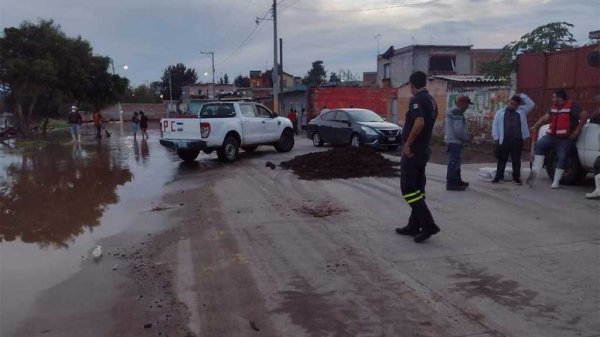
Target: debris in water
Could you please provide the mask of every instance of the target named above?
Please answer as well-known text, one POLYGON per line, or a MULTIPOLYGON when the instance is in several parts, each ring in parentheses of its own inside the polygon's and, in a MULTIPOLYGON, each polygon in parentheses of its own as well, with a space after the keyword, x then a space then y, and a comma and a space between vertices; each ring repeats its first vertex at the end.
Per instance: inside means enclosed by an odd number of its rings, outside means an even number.
POLYGON ((98 245, 97 248, 96 246, 92 252, 92 256, 94 260, 97 260, 101 258, 103 253, 103 249, 102 246, 98 245))
POLYGON ((115 264, 112 269, 114 271, 116 271, 118 268, 118 264, 115 264))

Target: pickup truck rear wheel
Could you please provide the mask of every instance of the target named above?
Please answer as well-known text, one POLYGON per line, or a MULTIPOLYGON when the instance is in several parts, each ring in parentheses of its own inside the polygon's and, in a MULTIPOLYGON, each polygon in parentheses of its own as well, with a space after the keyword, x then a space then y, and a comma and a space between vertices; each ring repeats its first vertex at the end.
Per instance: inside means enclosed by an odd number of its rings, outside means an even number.
POLYGON ((236 138, 232 136, 227 136, 224 141, 222 146, 217 150, 217 155, 219 160, 223 162, 232 162, 236 160, 239 152, 239 144, 236 138))
MULTIPOLYGON (((568 159, 568 166, 563 176, 560 181, 561 184, 566 185, 574 185, 578 183, 585 178, 587 173, 585 169, 581 166, 578 155, 574 152, 568 159)), ((545 159, 545 163, 546 169, 548 175, 551 180, 553 179, 557 161, 557 154, 555 150, 551 150, 547 155, 545 159)))
POLYGON ((199 154, 200 150, 182 149, 178 149, 177 152, 178 155, 183 161, 188 162, 192 162, 196 159, 199 154))
POLYGON ((282 133, 279 142, 274 145, 275 149, 279 152, 287 152, 291 151, 295 143, 293 131, 289 129, 285 129, 282 133))

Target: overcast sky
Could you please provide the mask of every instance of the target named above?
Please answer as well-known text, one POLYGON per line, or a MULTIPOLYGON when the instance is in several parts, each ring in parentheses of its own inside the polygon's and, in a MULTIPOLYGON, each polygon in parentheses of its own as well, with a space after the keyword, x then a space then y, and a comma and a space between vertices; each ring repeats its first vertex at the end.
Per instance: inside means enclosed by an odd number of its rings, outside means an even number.
MULTIPOLYGON (((600 29, 600 0, 303 0, 279 0, 278 33, 284 40, 284 55, 283 60, 285 71, 296 76, 304 76, 314 60, 323 60, 327 73, 349 68, 355 74, 376 70, 376 56, 379 42, 380 53, 392 45, 398 48, 412 44, 473 44, 475 48, 498 48, 543 24, 555 21, 568 21, 576 26, 571 30, 580 45, 588 42, 588 32, 600 29)), ((201 55, 200 51, 215 51, 216 79, 226 73, 232 79, 239 74, 247 75, 249 70, 263 70, 273 65, 273 26, 271 21, 262 21, 258 27, 255 22, 257 16, 264 17, 272 4, 271 0, 52 0, 0 0, 0 24, 2 28, 17 25, 25 20, 54 19, 69 36, 81 36, 92 44, 95 53, 112 57, 116 66, 127 64, 129 69, 119 71, 135 84, 158 80, 166 66, 179 62, 196 69, 201 81, 209 81, 204 72, 210 73, 210 56, 201 55)))

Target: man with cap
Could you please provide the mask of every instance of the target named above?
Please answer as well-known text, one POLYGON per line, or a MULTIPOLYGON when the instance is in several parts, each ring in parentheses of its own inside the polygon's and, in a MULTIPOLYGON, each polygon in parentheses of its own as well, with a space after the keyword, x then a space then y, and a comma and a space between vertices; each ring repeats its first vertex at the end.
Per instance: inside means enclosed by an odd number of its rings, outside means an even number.
POLYGON ((71 111, 68 117, 68 121, 70 126, 72 138, 73 143, 74 142, 78 141, 81 142, 80 128, 83 120, 81 114, 77 111, 77 107, 72 105, 71 110, 71 111))
POLYGON ((445 131, 444 140, 447 145, 448 164, 447 165, 447 184, 446 189, 450 191, 463 191, 468 187, 468 183, 464 182, 461 177, 461 165, 463 146, 463 142, 469 141, 469 134, 464 113, 472 103, 469 97, 465 96, 459 96, 456 100, 456 106, 446 113, 445 124, 445 131))
POLYGON ((522 185, 520 177, 521 165, 521 157, 523 145, 523 141, 530 137, 527 121, 527 114, 535 107, 535 103, 526 95, 522 93, 521 94, 512 96, 506 108, 500 109, 495 114, 492 126, 492 136, 494 140, 496 148, 495 152, 498 161, 496 175, 492 182, 496 184, 504 182, 504 176, 506 164, 510 155, 513 170, 512 179, 515 184, 522 185))

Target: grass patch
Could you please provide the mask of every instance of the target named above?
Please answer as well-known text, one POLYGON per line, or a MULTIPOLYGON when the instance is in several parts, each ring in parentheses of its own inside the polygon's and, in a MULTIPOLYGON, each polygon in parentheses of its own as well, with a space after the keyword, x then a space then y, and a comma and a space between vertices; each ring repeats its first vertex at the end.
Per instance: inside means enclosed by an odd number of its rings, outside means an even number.
MULTIPOLYGON (((69 123, 65 120, 59 119, 54 119, 50 118, 48 122, 48 129, 68 128, 69 127, 69 123)), ((40 128, 43 126, 43 122, 39 124, 40 128)))

